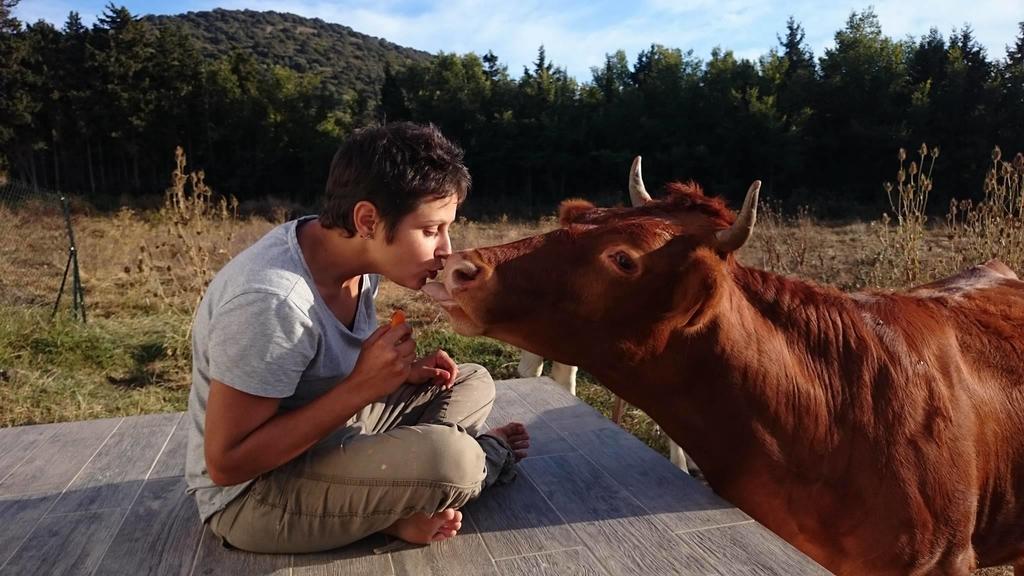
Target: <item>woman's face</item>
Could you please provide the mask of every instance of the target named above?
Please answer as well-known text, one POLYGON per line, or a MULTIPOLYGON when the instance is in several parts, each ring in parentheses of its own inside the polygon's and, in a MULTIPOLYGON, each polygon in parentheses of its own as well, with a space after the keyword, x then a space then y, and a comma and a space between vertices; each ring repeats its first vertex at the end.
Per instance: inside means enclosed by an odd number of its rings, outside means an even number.
MULTIPOLYGON (((422 202, 415 211, 405 216, 399 223, 396 229, 393 241, 389 244, 384 244, 381 256, 382 274, 395 283, 417 291, 444 266, 444 261, 452 252, 449 228, 455 219, 458 202, 456 194, 448 197, 422 202)), ((384 231, 380 229, 378 237, 384 238, 384 231)))

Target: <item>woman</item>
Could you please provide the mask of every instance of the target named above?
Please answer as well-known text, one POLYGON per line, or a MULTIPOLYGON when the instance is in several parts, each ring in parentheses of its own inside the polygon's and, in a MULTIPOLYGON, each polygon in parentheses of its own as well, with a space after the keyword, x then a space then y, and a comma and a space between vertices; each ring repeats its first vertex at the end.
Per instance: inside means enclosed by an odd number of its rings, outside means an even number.
POLYGON ((441 349, 417 360, 411 328, 404 322, 378 324, 373 303, 381 276, 416 291, 441 268, 452 250, 448 232, 471 183, 459 149, 434 127, 400 123, 357 131, 340 149, 332 162, 322 213, 280 225, 228 263, 212 281, 196 313, 193 326, 193 380, 188 409, 190 429, 186 476, 203 520, 226 545, 256 552, 296 553, 334 549, 380 530, 412 543, 430 543, 454 536, 462 525, 459 508, 491 484, 514 477, 514 462, 525 455, 529 437, 522 425, 514 422, 480 435, 494 399, 494 383, 482 366, 457 364, 441 349))

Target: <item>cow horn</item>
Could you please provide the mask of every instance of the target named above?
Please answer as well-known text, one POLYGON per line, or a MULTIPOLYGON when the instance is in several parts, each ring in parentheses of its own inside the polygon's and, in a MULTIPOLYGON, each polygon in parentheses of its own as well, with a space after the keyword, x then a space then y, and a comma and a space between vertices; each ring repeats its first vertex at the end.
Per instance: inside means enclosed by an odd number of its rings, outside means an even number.
POLYGON ((632 206, 637 207, 652 201, 651 197, 647 192, 642 180, 641 165, 641 157, 637 156, 633 161, 630 172, 629 185, 629 190, 632 206))
POLYGON ((751 235, 756 219, 757 205, 761 181, 757 180, 750 185, 740 213, 735 222, 727 229, 721 230, 716 233, 716 248, 721 252, 725 253, 732 252, 741 248, 751 235))

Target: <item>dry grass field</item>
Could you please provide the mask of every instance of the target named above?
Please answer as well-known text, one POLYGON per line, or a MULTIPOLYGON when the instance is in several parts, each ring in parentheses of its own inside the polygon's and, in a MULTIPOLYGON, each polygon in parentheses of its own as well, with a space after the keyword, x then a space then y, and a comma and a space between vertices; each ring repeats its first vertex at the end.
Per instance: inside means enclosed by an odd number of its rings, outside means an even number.
MULTIPOLYGON (((123 209, 114 215, 78 210, 73 218, 88 314, 85 325, 69 316, 66 296, 60 312, 51 320, 50 313, 67 256, 64 224, 58 208, 30 204, 7 208, 0 203, 0 426, 67 421, 185 409, 190 379, 189 327, 193 310, 207 282, 224 263, 278 223, 263 219, 237 217, 233 203, 212 194, 199 175, 184 173, 183 159, 161 210, 142 212, 123 209)), ((931 182, 923 167, 935 156, 923 149, 919 163, 902 165, 890 192, 891 214, 874 222, 820 222, 806 209, 784 217, 766 198, 753 238, 737 257, 742 263, 853 290, 910 285, 946 275, 974 263, 998 256, 1018 272, 1024 272, 1024 157, 1007 164, 996 157, 986 185, 984 202, 956 204, 947 219, 924 217, 931 182)), ((458 360, 482 363, 498 378, 513 377, 518 359, 517 350, 489 339, 466 339, 451 332, 445 316, 422 295, 385 282, 376 304, 382 318, 398 307, 405 309, 424 351, 440 345, 458 360)), ((536 221, 458 222, 452 233, 456 248, 501 243, 552 229, 557 221, 552 216, 536 221)), ((665 453, 664 441, 653 422, 637 409, 628 409, 623 426, 653 447, 665 453)), ((579 388, 582 399, 610 415, 613 396, 583 373, 579 388)), ((1011 573, 997 570, 978 572, 990 575, 1011 573)))

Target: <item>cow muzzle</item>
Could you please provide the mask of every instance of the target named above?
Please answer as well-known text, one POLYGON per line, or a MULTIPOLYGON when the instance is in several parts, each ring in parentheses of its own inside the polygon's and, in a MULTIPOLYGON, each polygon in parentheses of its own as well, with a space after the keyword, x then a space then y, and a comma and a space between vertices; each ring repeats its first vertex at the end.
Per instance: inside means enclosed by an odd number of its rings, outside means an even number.
POLYGON ((454 330, 463 335, 474 336, 483 334, 483 326, 473 318, 472 310, 480 292, 471 289, 481 286, 491 269, 473 262, 462 253, 458 253, 449 257, 437 280, 424 284, 422 291, 449 314, 454 330))
POLYGON ((448 258, 436 281, 428 282, 421 290, 443 307, 449 308, 457 306, 454 296, 468 289, 478 282, 481 277, 482 268, 460 253, 456 253, 448 258))

